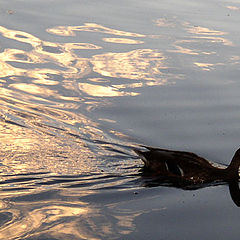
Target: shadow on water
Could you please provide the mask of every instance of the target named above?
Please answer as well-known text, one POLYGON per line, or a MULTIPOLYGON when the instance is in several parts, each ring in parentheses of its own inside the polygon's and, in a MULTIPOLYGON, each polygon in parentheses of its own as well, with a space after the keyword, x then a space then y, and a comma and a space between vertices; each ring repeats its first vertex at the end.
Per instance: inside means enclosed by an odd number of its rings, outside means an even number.
POLYGON ((184 190, 195 190, 201 188, 225 184, 229 184, 229 191, 233 201, 240 208, 240 191, 238 183, 239 179, 240 153, 240 148, 236 151, 228 167, 219 166, 215 163, 211 163, 205 159, 192 152, 180 151, 158 148, 141 145, 145 150, 133 149, 133 150, 140 158, 145 163, 141 170, 140 170, 143 182, 143 186, 147 187, 160 186, 170 186, 183 189, 184 190))
POLYGON ((183 185, 174 178, 168 177, 158 177, 154 178, 143 176, 142 175, 141 181, 141 185, 148 188, 161 186, 166 187, 172 187, 182 189, 187 191, 188 190, 194 191, 203 188, 218 186, 228 184, 229 190, 230 195, 232 199, 236 206, 240 207, 240 194, 239 181, 231 181, 229 182, 217 181, 210 183, 195 185, 183 185))
POLYGON ((231 197, 233 201, 236 205, 236 206, 240 207, 240 192, 239 185, 237 181, 233 181, 235 182, 230 182, 229 185, 229 190, 231 197))

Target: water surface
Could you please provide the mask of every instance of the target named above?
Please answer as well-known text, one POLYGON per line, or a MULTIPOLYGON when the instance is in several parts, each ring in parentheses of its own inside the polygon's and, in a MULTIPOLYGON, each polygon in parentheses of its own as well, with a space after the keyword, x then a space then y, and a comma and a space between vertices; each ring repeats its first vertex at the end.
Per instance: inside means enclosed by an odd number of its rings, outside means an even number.
POLYGON ((218 163, 225 165, 229 163, 240 142, 240 121, 239 74, 240 70, 239 39, 240 1, 214 1, 208 0, 199 2, 185 1, 122 1, 118 3, 110 1, 4 1, 0 1, 0 164, 1 181, 0 186, 0 239, 169 239, 215 239, 236 239, 239 233, 239 207, 227 184, 214 185, 189 191, 165 185, 149 188, 139 174, 142 163, 131 149, 139 144, 151 145, 178 150, 191 151, 218 163))

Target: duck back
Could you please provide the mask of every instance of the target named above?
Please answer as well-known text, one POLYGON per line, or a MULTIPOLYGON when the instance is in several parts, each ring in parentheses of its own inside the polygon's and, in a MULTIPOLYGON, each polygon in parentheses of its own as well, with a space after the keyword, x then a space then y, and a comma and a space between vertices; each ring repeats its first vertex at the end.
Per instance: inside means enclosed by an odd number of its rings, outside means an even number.
POLYGON ((179 181, 183 181, 190 182, 194 184, 199 183, 210 182, 219 179, 223 179, 227 178, 224 169, 219 169, 214 167, 205 159, 191 152, 177 151, 148 147, 146 147, 147 151, 135 150, 135 151, 140 157, 144 163, 144 173, 149 175, 156 176, 168 177, 175 180, 179 181))

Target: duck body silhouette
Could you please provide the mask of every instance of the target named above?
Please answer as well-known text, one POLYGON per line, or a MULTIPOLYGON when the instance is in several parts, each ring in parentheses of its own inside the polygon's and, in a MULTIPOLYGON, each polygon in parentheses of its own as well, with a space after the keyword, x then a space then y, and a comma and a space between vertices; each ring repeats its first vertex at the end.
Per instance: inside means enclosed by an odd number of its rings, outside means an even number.
POLYGON ((146 151, 135 149, 134 150, 143 161, 144 165, 143 172, 145 176, 158 177, 167 179, 172 182, 188 185, 209 183, 215 181, 227 181, 225 182, 235 181, 239 179, 239 173, 238 173, 240 162, 240 149, 237 150, 229 166, 224 169, 215 167, 211 164, 205 159, 191 152, 177 151, 143 146, 148 150, 146 151))

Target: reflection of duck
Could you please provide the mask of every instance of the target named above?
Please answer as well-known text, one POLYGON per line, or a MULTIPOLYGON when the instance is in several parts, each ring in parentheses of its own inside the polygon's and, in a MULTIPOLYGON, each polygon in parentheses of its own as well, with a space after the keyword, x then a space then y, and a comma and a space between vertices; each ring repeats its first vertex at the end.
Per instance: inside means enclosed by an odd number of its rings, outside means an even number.
POLYGON ((208 183, 219 180, 229 182, 234 180, 237 181, 239 177, 238 173, 240 162, 240 149, 236 151, 236 152, 230 164, 227 168, 223 169, 212 166, 208 161, 201 157, 193 153, 154 148, 150 147, 145 147, 149 151, 134 150, 140 157, 144 163, 143 173, 155 177, 159 177, 163 179, 178 185, 184 186, 190 185, 208 183))
POLYGON ((229 182, 229 189, 231 197, 234 203, 239 207, 240 207, 240 191, 238 183, 238 181, 233 181, 229 182))

